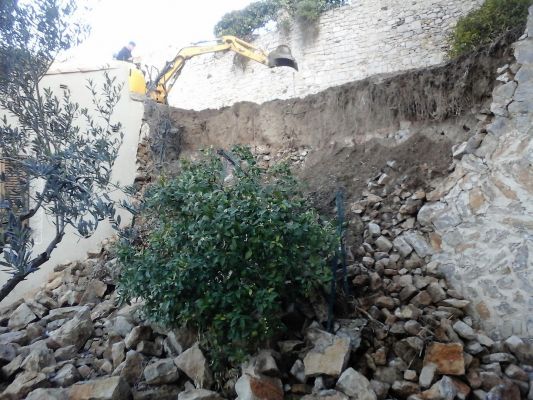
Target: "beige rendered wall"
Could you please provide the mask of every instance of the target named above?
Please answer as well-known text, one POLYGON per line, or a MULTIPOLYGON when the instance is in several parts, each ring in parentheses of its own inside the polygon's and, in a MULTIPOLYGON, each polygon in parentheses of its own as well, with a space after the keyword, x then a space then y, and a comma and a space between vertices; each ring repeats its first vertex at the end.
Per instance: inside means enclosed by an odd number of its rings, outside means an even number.
MULTIPOLYGON (((54 67, 43 79, 42 87, 50 87, 59 97, 61 92, 60 85, 67 85, 71 92, 73 101, 77 102, 83 107, 91 108, 91 96, 86 87, 88 79, 92 79, 99 88, 104 81, 104 71, 116 77, 118 82, 124 83, 121 99, 115 110, 114 119, 122 123, 125 137, 113 170, 113 181, 124 186, 133 183, 136 171, 136 154, 143 112, 144 108, 142 102, 136 102, 130 98, 127 82, 129 71, 129 64, 117 62, 111 66, 91 68, 81 68, 65 65, 54 67)), ((97 251, 101 241, 112 236, 114 231, 106 220, 98 228, 94 235, 88 239, 81 238, 70 229, 53 253, 50 261, 42 266, 40 270, 28 276, 27 280, 18 285, 15 289, 0 305, 5 305, 25 295, 29 295, 42 283, 46 281, 54 266, 76 260, 83 259, 88 251, 97 251)), ((42 211, 31 221, 35 242, 34 252, 38 253, 44 250, 55 232, 55 228, 50 219, 42 211)), ((0 272, 0 285, 4 284, 10 276, 4 272, 0 272)), ((120 198, 120 193, 114 193, 111 197, 120 198)), ((128 218, 127 213, 121 213, 124 220, 128 218)))

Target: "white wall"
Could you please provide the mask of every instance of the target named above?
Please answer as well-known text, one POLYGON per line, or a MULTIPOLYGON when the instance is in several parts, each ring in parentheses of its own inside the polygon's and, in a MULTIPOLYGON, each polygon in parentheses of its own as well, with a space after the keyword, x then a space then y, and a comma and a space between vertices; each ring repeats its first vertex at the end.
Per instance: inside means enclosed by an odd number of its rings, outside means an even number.
MULTIPOLYGON (((52 70, 43 78, 42 86, 51 88, 59 96, 62 91, 58 85, 67 85, 71 92, 73 101, 77 102, 83 107, 91 108, 91 96, 86 87, 88 79, 92 79, 99 88, 104 80, 104 71, 116 77, 118 82, 125 82, 120 101, 115 109, 114 120, 122 123, 125 137, 113 170, 112 176, 114 181, 124 185, 132 184, 136 173, 136 155, 141 123, 144 109, 142 103, 134 101, 130 98, 127 82, 129 71, 128 63, 115 63, 113 67, 103 68, 76 68, 65 66, 52 70)), ((68 230, 66 235, 53 253, 50 261, 43 265, 40 270, 28 276, 27 280, 18 285, 15 289, 1 304, 6 304, 32 292, 47 280, 55 265, 83 259, 88 251, 97 251, 101 241, 112 236, 115 232, 107 221, 101 224, 95 234, 89 239, 80 238, 72 230, 68 230)), ((44 250, 55 233, 55 228, 50 219, 41 211, 31 220, 31 226, 34 231, 35 246, 34 250, 35 254, 44 250)), ((6 282, 9 276, 6 272, 0 272, 0 285, 6 282)), ((119 193, 115 193, 113 197, 118 198, 119 193)), ((123 218, 127 218, 127 214, 123 214, 123 218)))
POLYGON ((244 69, 234 64, 234 54, 205 55, 189 60, 169 97, 170 104, 175 107, 197 110, 227 106, 239 101, 249 101, 260 103, 275 99, 284 99, 303 96, 321 91, 327 88, 382 73, 389 73, 438 64, 445 59, 449 36, 459 17, 481 4, 484 0, 353 0, 352 4, 326 12, 316 25, 293 25, 288 33, 272 32, 262 35, 253 43, 269 52, 281 43, 289 45, 300 66, 299 73, 287 67, 271 69, 249 60, 244 69))

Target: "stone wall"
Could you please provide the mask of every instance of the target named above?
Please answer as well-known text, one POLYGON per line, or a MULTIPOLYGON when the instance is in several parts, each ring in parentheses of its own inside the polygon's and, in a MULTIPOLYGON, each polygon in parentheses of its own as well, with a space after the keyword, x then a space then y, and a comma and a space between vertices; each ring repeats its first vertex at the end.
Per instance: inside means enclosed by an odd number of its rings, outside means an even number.
POLYGON ((175 107, 197 110, 227 106, 239 101, 249 101, 260 103, 271 100, 301 97, 335 86, 377 74, 389 73, 438 64, 445 59, 449 34, 459 18, 483 2, 482 0, 419 0, 415 1, 395 0, 354 0, 351 4, 325 13, 317 24, 295 24, 285 31, 270 32, 260 36, 254 44, 269 51, 279 44, 289 44, 299 64, 299 72, 286 68, 269 69, 251 61, 242 64, 232 53, 200 56, 188 62, 169 97, 170 104, 175 107))
POLYGON ((442 251, 434 257, 455 287, 461 290, 465 296, 473 301, 473 310, 488 330, 495 336, 504 337, 514 334, 533 338, 533 10, 532 6, 528 25, 529 36, 525 34, 515 45, 516 63, 504 66, 499 71, 501 84, 494 89, 491 111, 495 114, 487 128, 487 133, 481 132, 455 150, 455 155, 459 160, 453 173, 428 198, 434 201, 425 205, 419 213, 419 221, 423 221, 427 227, 435 230, 431 240, 441 246, 442 251))

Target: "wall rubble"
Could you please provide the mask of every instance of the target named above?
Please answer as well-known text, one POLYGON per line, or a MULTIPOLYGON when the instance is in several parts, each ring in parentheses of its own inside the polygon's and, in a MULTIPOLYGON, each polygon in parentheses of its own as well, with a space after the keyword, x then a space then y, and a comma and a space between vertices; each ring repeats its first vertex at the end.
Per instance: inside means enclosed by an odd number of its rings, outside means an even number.
POLYGON ((494 89, 491 110, 495 115, 479 148, 475 149, 476 144, 474 139, 456 148, 456 157, 460 158, 454 171, 428 198, 435 201, 426 204, 421 210, 418 217, 428 227, 433 228, 442 241, 440 253, 434 255, 433 260, 440 262, 442 269, 454 286, 474 302, 473 310, 488 331, 497 337, 504 337, 514 334, 533 338, 533 10, 532 6, 526 33, 515 45, 516 62, 499 69, 501 85, 494 89))
POLYGON ((255 42, 257 46, 270 51, 280 44, 288 44, 299 63, 300 72, 287 68, 270 69, 250 61, 241 66, 233 54, 199 56, 188 62, 169 97, 169 103, 175 107, 197 110, 227 106, 240 101, 249 101, 260 103, 271 100, 300 97, 376 74, 389 73, 430 66, 443 62, 445 58, 449 34, 459 18, 481 4, 483 0, 420 0, 415 2, 400 0, 358 0, 349 5, 326 12, 317 24, 311 26, 294 24, 288 32, 269 32, 259 37, 255 42))

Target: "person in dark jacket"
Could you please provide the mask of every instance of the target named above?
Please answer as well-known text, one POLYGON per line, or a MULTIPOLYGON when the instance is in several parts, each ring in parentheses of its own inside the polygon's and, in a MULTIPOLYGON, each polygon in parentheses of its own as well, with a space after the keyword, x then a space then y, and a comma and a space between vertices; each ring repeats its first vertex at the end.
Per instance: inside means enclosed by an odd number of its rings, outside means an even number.
POLYGON ((115 58, 118 60, 123 61, 133 62, 132 52, 136 45, 133 41, 131 41, 119 51, 115 58))

